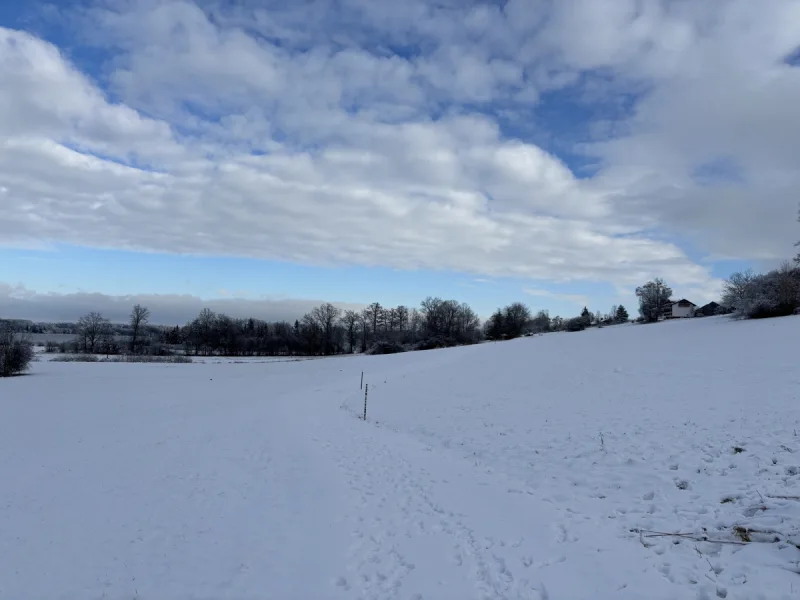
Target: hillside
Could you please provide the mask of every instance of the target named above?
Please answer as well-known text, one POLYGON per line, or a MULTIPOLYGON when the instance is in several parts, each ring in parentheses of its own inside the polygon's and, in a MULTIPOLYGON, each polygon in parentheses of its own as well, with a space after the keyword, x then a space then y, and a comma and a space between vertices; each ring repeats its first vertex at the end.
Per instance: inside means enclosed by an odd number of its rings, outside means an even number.
POLYGON ((195 365, 71 364, 37 362, 31 376, 0 381, 0 480, 11 483, 0 488, 0 597, 215 598, 589 599, 796 598, 800 590, 800 544, 800 501, 783 497, 800 496, 800 375, 792 351, 800 334, 800 317, 754 322, 712 318, 545 335, 509 342, 399 355, 282 362, 209 360, 195 365), (359 386, 362 369, 369 384, 368 423, 359 420, 365 398, 359 386), (683 532, 686 537, 656 536, 649 532, 683 532), (744 545, 734 527, 750 529, 744 545))

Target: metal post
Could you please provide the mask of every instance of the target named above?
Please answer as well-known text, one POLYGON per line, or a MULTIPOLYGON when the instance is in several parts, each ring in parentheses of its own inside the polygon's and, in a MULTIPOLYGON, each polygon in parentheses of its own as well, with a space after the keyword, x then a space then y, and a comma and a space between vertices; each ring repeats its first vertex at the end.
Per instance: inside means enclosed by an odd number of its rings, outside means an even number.
POLYGON ((363 420, 365 420, 366 422, 367 416, 367 408, 368 388, 368 384, 366 384, 365 391, 364 409, 363 420))

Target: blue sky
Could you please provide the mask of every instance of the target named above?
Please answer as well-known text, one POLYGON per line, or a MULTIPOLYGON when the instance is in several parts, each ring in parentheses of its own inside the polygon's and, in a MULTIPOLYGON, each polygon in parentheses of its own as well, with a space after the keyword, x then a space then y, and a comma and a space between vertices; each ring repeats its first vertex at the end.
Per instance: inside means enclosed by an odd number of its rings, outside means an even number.
POLYGON ((161 0, 86 0, 82 2, 5 3, 0 8, 0 92, 10 100, 0 107, 0 205, 11 217, 0 224, 0 290, 19 312, 31 301, 44 316, 47 303, 80 294, 177 299, 242 301, 269 319, 271 310, 330 300, 353 306, 372 301, 415 306, 428 294, 467 301, 482 315, 517 299, 568 317, 584 305, 603 312, 620 301, 634 308, 633 288, 655 276, 664 277, 679 296, 702 302, 717 298, 722 279, 735 269, 775 264, 793 254, 800 140, 794 105, 800 86, 796 34, 788 24, 798 15, 796 2, 776 0, 761 10, 744 0, 729 0, 712 13, 684 3, 522 0, 446 3, 412 0, 402 7, 356 0, 311 3, 304 9, 281 2, 161 0))

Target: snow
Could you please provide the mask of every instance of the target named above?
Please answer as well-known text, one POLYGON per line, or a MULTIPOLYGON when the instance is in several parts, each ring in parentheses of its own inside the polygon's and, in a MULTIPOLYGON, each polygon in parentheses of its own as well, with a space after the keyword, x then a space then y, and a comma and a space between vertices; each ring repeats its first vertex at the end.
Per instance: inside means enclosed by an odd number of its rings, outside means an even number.
POLYGON ((282 362, 213 359, 187 365, 37 362, 30 376, 0 380, 0 598, 461 599, 784 599, 800 597, 800 550, 785 541, 800 543, 800 500, 774 496, 800 496, 800 376, 793 353, 800 330, 800 317, 746 323, 718 317, 538 336, 509 342, 399 355, 282 362), (367 423, 360 420, 365 396, 359 386, 362 369, 369 387, 367 423), (738 542, 735 525, 753 530, 749 544, 700 541, 738 542), (656 536, 647 532, 688 533, 693 537, 656 536))

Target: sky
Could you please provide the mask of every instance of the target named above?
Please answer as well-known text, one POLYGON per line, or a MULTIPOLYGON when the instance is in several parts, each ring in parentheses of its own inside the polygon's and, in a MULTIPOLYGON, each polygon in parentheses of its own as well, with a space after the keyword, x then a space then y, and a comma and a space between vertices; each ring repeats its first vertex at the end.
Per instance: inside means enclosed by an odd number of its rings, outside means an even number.
POLYGON ((76 320, 87 303, 105 307, 112 319, 122 319, 134 301, 146 300, 156 322, 185 322, 203 305, 264 318, 290 318, 323 301, 354 308, 374 301, 415 306, 428 295, 468 301, 482 317, 513 300, 566 317, 624 302, 635 313, 635 287, 660 276, 681 296, 700 304, 717 298, 724 278, 736 269, 770 267, 794 255, 800 176, 800 3, 794 0, 493 0, 408 0, 398 3, 358 0, 87 0, 0 4, 0 317, 76 320))

